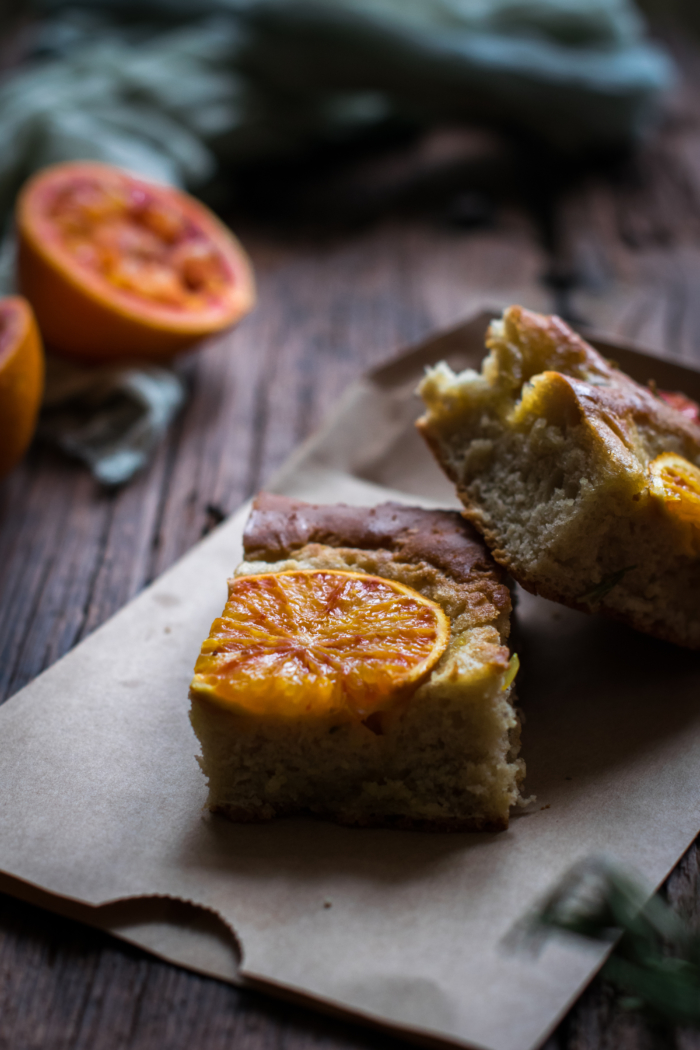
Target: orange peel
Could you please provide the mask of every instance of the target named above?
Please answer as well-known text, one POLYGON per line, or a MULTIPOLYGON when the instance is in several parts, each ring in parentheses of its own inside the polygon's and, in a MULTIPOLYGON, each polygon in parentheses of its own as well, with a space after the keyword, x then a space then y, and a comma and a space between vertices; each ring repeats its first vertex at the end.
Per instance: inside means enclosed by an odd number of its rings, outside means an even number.
POLYGON ((62 354, 87 362, 131 358, 166 359, 206 336, 230 327, 250 310, 255 300, 254 278, 248 257, 234 235, 199 201, 171 187, 148 182, 116 167, 92 162, 71 162, 46 168, 29 180, 19 195, 16 211, 19 244, 18 263, 20 288, 32 304, 46 342, 62 354))
POLYGON ((0 477, 9 472, 23 456, 33 435, 43 392, 44 374, 44 360, 42 344, 34 315, 28 301, 14 295, 0 300, 0 477))
POLYGON ((292 570, 236 577, 229 584, 229 598, 222 616, 216 620, 197 660, 191 691, 198 697, 241 713, 286 718, 345 716, 363 720, 396 704, 425 681, 447 647, 450 631, 449 619, 439 605, 406 585, 364 573, 335 570, 292 570))
POLYGON ((648 466, 650 481, 649 487, 652 494, 661 499, 669 513, 680 521, 700 526, 700 469, 682 456, 675 453, 667 452, 659 455, 648 466))

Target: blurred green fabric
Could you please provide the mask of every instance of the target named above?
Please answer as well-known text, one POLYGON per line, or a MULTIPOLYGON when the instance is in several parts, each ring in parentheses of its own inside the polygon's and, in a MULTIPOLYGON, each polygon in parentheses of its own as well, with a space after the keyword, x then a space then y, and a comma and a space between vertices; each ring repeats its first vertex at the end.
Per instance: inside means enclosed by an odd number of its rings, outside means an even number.
MULTIPOLYGON (((672 81, 673 68, 665 53, 645 39, 642 19, 626 0, 190 0, 35 0, 34 46, 26 64, 0 86, 0 222, 5 216, 8 233, 0 250, 0 291, 11 290, 14 270, 10 215, 15 194, 28 175, 52 162, 94 158, 197 191, 220 170, 267 158, 295 156, 312 144, 341 141, 397 119, 418 126, 461 119, 492 123, 535 138, 544 148, 572 152, 629 145, 646 132, 661 93, 672 81)), ((42 428, 45 436, 85 462, 103 484, 121 484, 143 467, 186 394, 177 373, 133 363, 116 369, 76 370, 52 361, 42 428)))
POLYGON ((653 119, 659 95, 672 82, 673 66, 661 49, 645 39, 643 22, 629 0, 198 0, 92 0, 88 3, 38 0, 33 7, 43 20, 29 64, 0 87, 0 210, 8 208, 18 186, 31 171, 60 159, 95 158, 122 165, 150 176, 196 189, 211 177, 220 163, 229 165, 302 151, 310 142, 347 136, 396 116, 419 122, 464 118, 495 123, 535 135, 548 144, 567 151, 625 145, 640 137, 653 119))

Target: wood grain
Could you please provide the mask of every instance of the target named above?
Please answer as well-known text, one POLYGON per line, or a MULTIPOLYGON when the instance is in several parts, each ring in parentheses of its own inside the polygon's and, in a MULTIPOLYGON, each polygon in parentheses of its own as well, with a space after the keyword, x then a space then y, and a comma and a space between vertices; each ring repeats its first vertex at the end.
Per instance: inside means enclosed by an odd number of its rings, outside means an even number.
MULTIPOLYGON (((443 212, 389 216, 349 230, 312 237, 298 231, 281 236, 262 221, 240 220, 237 228, 252 254, 260 286, 260 307, 234 332, 180 363, 190 390, 190 399, 145 473, 114 494, 99 488, 81 467, 39 443, 0 488, 0 700, 9 697, 103 622, 268 479, 292 449, 318 425, 347 384, 368 368, 388 360, 401 347, 486 305, 518 301, 536 308, 558 307, 613 333, 700 365, 700 121, 700 84, 682 44, 675 44, 688 73, 659 132, 638 161, 596 171, 583 179, 548 179, 546 210, 527 186, 519 194, 511 154, 495 205, 496 221, 490 226, 448 227, 443 212)), ((404 1046, 384 1036, 185 972, 80 925, 0 896, 0 1048, 53 1050, 171 1048, 259 1050, 404 1046)), ((549 1050, 700 1049, 698 1034, 660 1029, 621 1009, 612 989, 596 980, 546 1044, 549 1050)), ((696 925, 700 920, 699 854, 694 846, 668 881, 668 896, 696 925)), ((538 161, 531 161, 529 178, 537 181, 538 161)))
MULTIPOLYGON (((535 307, 546 303, 537 279, 546 262, 524 217, 506 212, 497 231, 462 234, 424 222, 388 222, 332 242, 279 243, 251 229, 242 233, 253 256, 260 287, 260 307, 234 334, 213 342, 181 365, 190 389, 189 402, 146 472, 115 494, 100 489, 80 466, 39 445, 0 487, 0 696, 9 697, 104 621, 264 483, 297 443, 315 428, 350 381, 438 326, 451 324, 485 300, 505 303, 515 293, 535 307)), ((158 962, 103 935, 5 897, 0 897, 0 1048, 163 1047, 340 1047, 392 1045, 386 1038, 199 977, 158 962)))

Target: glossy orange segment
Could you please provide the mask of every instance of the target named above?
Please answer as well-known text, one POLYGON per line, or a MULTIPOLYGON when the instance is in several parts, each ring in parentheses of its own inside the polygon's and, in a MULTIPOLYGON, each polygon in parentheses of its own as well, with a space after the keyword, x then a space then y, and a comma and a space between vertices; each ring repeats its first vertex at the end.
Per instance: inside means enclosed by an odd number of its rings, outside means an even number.
POLYGON ((392 705, 424 681, 444 651, 449 641, 449 621, 440 606, 403 584, 366 574, 331 570, 301 570, 239 577, 230 582, 229 598, 221 618, 216 620, 198 658, 191 688, 197 696, 252 715, 296 718, 317 717, 346 713, 361 720, 392 705))
POLYGON ((204 336, 231 326, 252 307, 256 293, 249 259, 232 233, 201 203, 171 187, 153 184, 111 166, 77 161, 45 169, 27 183, 18 200, 19 272, 22 289, 35 308, 42 332, 52 348, 84 360, 170 356, 204 336))
POLYGON ((683 457, 674 453, 662 453, 649 464, 650 488, 653 494, 662 499, 668 512, 681 521, 700 526, 700 469, 683 457))
POLYGON ((33 436, 43 392, 44 378, 44 359, 42 343, 32 309, 25 299, 13 296, 0 300, 0 477, 9 472, 23 456, 33 436))

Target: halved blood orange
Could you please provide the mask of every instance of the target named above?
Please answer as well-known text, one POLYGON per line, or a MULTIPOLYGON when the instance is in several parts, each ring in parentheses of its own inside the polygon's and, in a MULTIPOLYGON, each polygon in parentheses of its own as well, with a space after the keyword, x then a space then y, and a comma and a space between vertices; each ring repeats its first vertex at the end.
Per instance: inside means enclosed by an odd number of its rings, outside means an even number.
POLYGON ((696 424, 700 424, 700 408, 699 404, 682 393, 658 390, 658 396, 687 419, 696 424))
POLYGON ((346 713, 362 720, 389 707, 424 682, 444 651, 449 639, 449 620, 439 605, 405 585, 368 574, 334 570, 297 570, 237 577, 229 583, 229 598, 221 618, 215 620, 196 664, 191 690, 198 696, 251 715, 298 719, 346 713))
POLYGON ((693 524, 700 527, 700 469, 683 457, 674 453, 662 453, 649 464, 648 469, 651 482, 650 487, 653 494, 662 499, 665 507, 672 515, 681 521, 693 524))
POLYGON ((43 391, 44 375, 44 359, 41 339, 31 307, 22 297, 8 297, 0 301, 0 476, 6 474, 22 457, 33 435, 43 391))
POLYGON ((205 336, 230 327, 250 310, 256 298, 250 260, 233 234, 201 203, 173 188, 148 182, 117 168, 92 162, 74 162, 48 167, 28 181, 17 200, 20 288, 33 305, 43 336, 51 348, 78 359, 93 361, 126 358, 166 359, 205 336))

